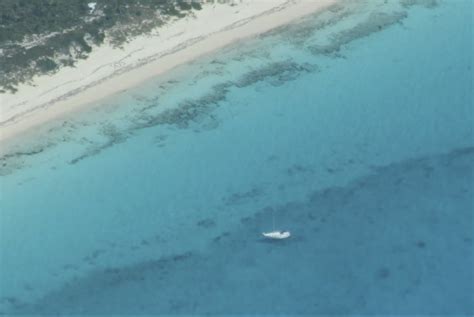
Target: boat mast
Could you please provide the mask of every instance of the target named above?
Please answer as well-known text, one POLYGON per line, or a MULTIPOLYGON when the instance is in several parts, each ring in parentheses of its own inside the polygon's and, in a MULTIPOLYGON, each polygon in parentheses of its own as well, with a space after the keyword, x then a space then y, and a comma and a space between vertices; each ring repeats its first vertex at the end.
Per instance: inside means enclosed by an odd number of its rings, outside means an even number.
POLYGON ((275 231, 275 223, 274 210, 272 210, 272 231, 275 231))

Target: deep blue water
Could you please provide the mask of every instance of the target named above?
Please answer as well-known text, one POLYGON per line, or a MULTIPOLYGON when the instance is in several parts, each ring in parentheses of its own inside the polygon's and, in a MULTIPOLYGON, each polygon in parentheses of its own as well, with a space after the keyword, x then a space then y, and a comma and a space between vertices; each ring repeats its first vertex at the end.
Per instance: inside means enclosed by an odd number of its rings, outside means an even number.
POLYGON ((412 1, 417 4, 401 6, 399 1, 345 4, 209 56, 105 101, 96 110, 53 123, 38 132, 39 137, 22 141, 11 155, 2 159, 0 238, 0 312, 7 314, 173 314, 472 315, 474 311, 473 235, 474 217, 474 139, 472 2, 468 0, 412 1), (273 244, 261 238, 261 232, 272 228, 272 218, 278 228, 292 230, 291 239, 273 244))

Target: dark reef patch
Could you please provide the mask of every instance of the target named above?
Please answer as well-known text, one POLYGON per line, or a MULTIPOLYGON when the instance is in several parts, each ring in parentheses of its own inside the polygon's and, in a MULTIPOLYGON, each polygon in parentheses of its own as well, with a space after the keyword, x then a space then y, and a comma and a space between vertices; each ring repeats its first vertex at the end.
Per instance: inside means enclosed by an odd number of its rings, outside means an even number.
POLYGON ((355 40, 363 38, 387 28, 397 23, 399 23, 408 16, 407 11, 401 11, 388 14, 384 12, 374 12, 364 21, 358 24, 354 27, 350 29, 341 31, 332 36, 330 43, 323 45, 309 45, 308 49, 312 54, 319 55, 319 54, 326 55, 336 54, 340 52, 343 46, 355 40))
POLYGON ((421 249, 424 249, 426 246, 426 242, 419 240, 421 241, 417 241, 416 244, 416 246, 421 249))
POLYGON ((197 226, 200 227, 207 229, 215 227, 216 225, 215 221, 209 218, 204 219, 197 222, 197 226))
POLYGON ((310 73, 319 71, 319 68, 315 65, 308 63, 299 64, 290 60, 271 63, 265 66, 247 73, 233 83, 233 86, 241 88, 250 86, 262 81, 268 81, 271 85, 276 86, 282 85, 284 83, 296 79, 301 73, 310 73))
POLYGON ((80 302, 87 299, 98 294, 112 290, 128 283, 139 283, 144 282, 149 275, 153 275, 154 280, 158 281, 162 280, 167 272, 167 268, 188 261, 197 255, 191 252, 186 252, 181 254, 148 261, 126 267, 109 267, 102 269, 90 271, 86 277, 76 277, 72 281, 65 284, 59 289, 45 296, 36 304, 28 304, 22 303, 16 298, 7 297, 0 300, 0 302, 9 304, 16 313, 27 314, 53 314, 62 312, 66 306, 75 307, 80 310, 80 302), (58 301, 58 296, 63 299, 58 301))
POLYGON ((286 169, 286 174, 290 176, 294 176, 300 174, 310 174, 314 172, 314 170, 309 166, 304 166, 299 164, 295 164, 286 169))
POLYGON ((215 243, 220 242, 225 238, 229 237, 230 235, 230 233, 228 232, 224 232, 219 235, 213 238, 212 241, 215 243))
POLYGON ((27 158, 44 152, 49 146, 45 145, 46 146, 37 146, 29 150, 10 153, 8 153, 0 157, 0 176, 5 176, 14 172, 15 170, 20 169, 25 166, 24 160, 27 158))
POLYGON ((259 198, 260 196, 264 195, 264 191, 262 189, 258 188, 254 188, 250 190, 245 192, 234 193, 227 197, 223 199, 226 205, 242 204, 259 198))
POLYGON ((381 267, 376 271, 376 275, 375 273, 377 279, 380 280, 386 279, 390 277, 391 273, 390 269, 386 267, 381 267))
POLYGON ((406 8, 408 8, 415 5, 422 6, 426 8, 434 8, 438 6, 439 5, 439 1, 437 0, 400 0, 401 5, 406 8))

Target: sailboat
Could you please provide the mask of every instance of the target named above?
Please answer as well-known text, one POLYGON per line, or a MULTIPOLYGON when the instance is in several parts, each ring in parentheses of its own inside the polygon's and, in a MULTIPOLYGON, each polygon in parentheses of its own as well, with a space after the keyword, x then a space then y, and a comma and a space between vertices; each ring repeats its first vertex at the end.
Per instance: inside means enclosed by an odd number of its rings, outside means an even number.
POLYGON ((272 231, 268 232, 262 232, 262 234, 265 238, 272 239, 280 239, 278 240, 289 238, 291 235, 290 231, 287 231, 275 230, 275 225, 274 212, 272 209, 272 221, 273 225, 272 227, 272 231))

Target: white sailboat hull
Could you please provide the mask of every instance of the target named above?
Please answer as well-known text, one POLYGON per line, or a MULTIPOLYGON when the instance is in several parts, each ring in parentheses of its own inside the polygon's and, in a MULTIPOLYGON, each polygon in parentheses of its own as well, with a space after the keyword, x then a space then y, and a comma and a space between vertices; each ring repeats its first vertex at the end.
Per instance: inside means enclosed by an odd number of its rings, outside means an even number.
POLYGON ((285 239, 290 237, 291 235, 292 234, 288 231, 275 231, 271 232, 263 232, 262 235, 267 238, 272 239, 285 239))

